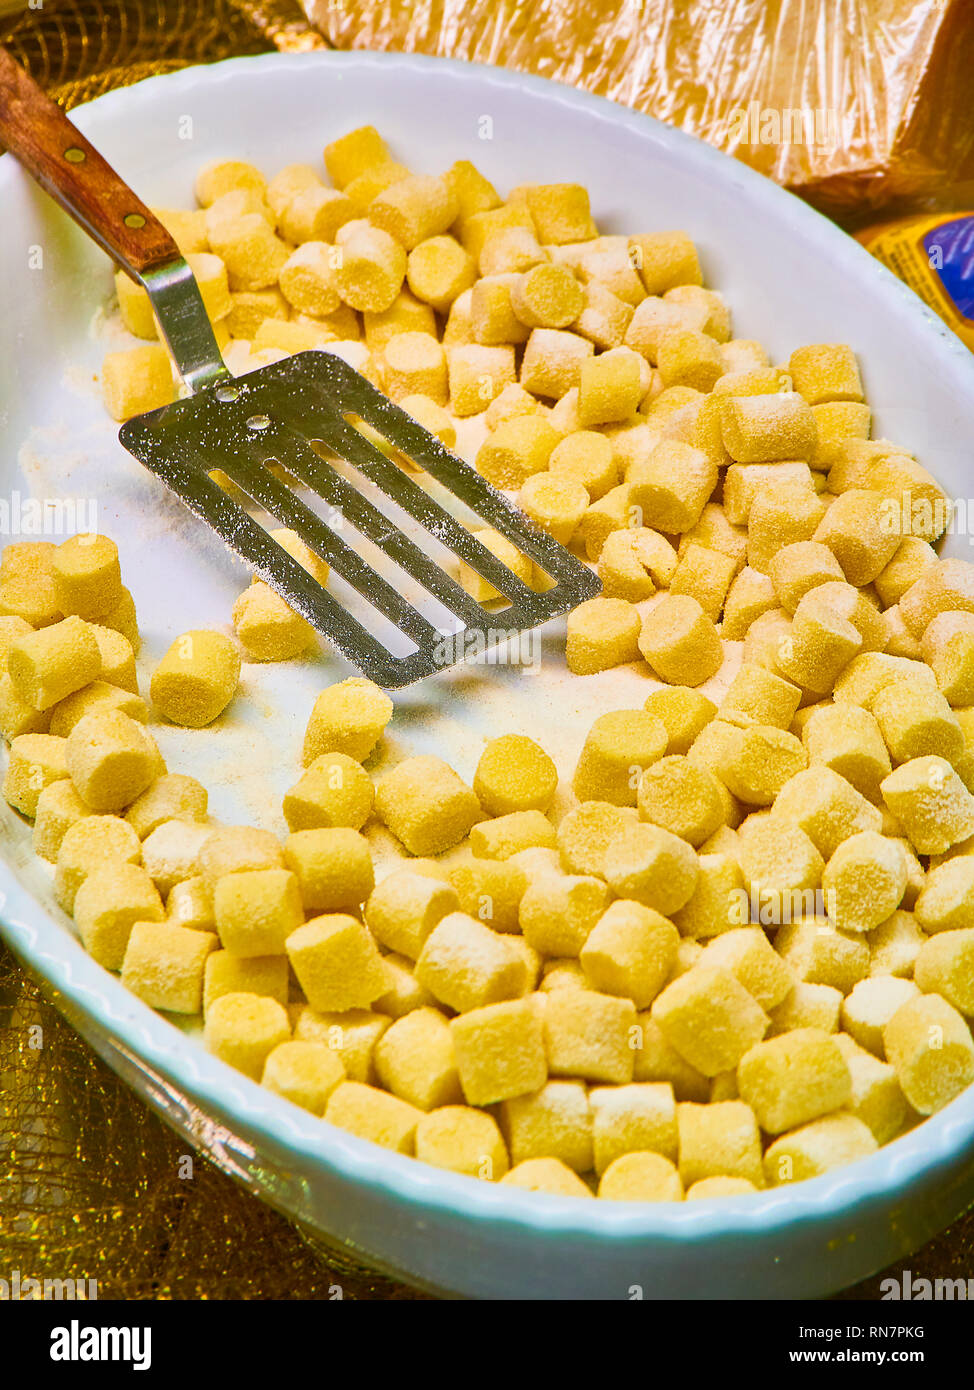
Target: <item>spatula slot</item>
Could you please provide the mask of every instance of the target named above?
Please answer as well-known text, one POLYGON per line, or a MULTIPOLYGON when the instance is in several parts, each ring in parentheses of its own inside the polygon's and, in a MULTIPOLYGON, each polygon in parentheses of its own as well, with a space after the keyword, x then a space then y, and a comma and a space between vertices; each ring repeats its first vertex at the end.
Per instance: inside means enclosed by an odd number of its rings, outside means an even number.
POLYGON ((538 626, 598 592, 600 584, 592 572, 523 516, 515 505, 338 357, 323 350, 297 355, 127 423, 119 434, 124 445, 172 488, 304 616, 372 679, 391 688, 404 685, 462 659, 465 652, 538 626), (462 508, 503 535, 555 581, 545 593, 534 592, 488 551, 454 513, 462 508), (268 527, 209 475, 219 469, 262 515, 296 532, 331 567, 334 578, 324 589, 268 535, 268 527), (500 615, 477 603, 444 567, 459 557, 505 597, 508 607, 500 615), (423 472, 411 475, 361 429, 362 421, 394 450, 414 460, 423 472))
MULTIPOLYGON (((276 458, 268 457, 262 462, 303 507, 328 528, 339 544, 347 547, 365 565, 366 589, 357 589, 346 579, 350 590, 341 601, 351 603, 353 613, 362 607, 361 621, 373 632, 385 631, 393 620, 380 604, 372 602, 372 586, 376 579, 393 589, 407 606, 420 614, 439 632, 451 632, 459 626, 455 610, 430 592, 404 563, 398 561, 390 552, 390 547, 399 537, 400 529, 392 519, 383 524, 385 496, 379 493, 365 497, 361 511, 350 517, 340 504, 325 500, 318 491, 307 487, 276 458)), ((273 490, 266 487, 258 475, 252 485, 243 484, 250 499, 270 515, 270 530, 280 524, 278 514, 268 496, 273 490)), ((314 550, 313 537, 302 530, 306 523, 302 517, 300 526, 291 526, 314 550)), ((342 573, 340 561, 333 572, 340 583, 342 573)), ((393 626, 386 635, 393 636, 396 630, 393 626)), ((396 643, 389 650, 397 650, 400 644, 396 643)), ((362 495, 356 490, 356 500, 362 495)))
MULTIPOLYGON (((386 455, 418 487, 424 491, 433 503, 471 534, 487 529, 493 530, 484 517, 477 514, 459 495, 442 484, 418 462, 396 447, 395 443, 354 413, 344 415, 345 422, 364 437, 366 441, 386 455)), ((444 564, 454 565, 459 556, 433 532, 427 531, 423 544, 435 547, 444 564)), ((390 514, 396 514, 397 524, 411 530, 412 515, 385 492, 377 489, 377 496, 391 503, 390 514)), ((329 450, 330 462, 347 476, 361 478, 352 465, 329 450)), ((496 586, 499 597, 490 601, 491 611, 496 613, 510 606, 512 599, 496 586)), ((520 592, 516 574, 514 588, 520 592)), ((471 565, 477 572, 482 573, 476 565, 471 565)), ((376 505, 383 506, 381 499, 376 505)))

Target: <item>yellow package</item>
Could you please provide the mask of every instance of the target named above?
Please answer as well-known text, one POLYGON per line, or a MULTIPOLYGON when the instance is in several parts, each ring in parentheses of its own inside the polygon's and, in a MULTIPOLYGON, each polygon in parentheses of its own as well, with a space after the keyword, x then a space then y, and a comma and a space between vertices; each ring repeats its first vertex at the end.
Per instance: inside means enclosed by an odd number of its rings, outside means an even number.
POLYGON ((953 212, 916 216, 878 225, 859 232, 857 237, 867 249, 909 286, 938 314, 968 347, 974 350, 974 212, 953 212))

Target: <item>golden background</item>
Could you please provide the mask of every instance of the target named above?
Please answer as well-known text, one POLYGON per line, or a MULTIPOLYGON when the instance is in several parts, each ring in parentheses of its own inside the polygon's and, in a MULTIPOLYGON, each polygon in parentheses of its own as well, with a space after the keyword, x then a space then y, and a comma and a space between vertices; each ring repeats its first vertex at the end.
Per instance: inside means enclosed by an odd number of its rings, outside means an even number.
MULTIPOLYGON (((181 1175, 187 1145, 146 1109, 71 1029, 0 943, 0 1277, 97 1279, 100 1298, 174 1298, 331 1299, 337 1285, 346 1299, 409 1299, 423 1297, 305 1236, 200 1156, 194 1155, 191 1178, 181 1175)), ((67 107, 154 74, 240 54, 334 46, 370 46, 442 51, 452 32, 454 54, 479 59, 490 35, 482 23, 466 29, 412 30, 414 7, 391 0, 359 7, 350 0, 318 6, 332 44, 315 31, 292 0, 43 0, 35 9, 23 4, 14 13, 0 0, 0 40, 67 107)), ((974 1216, 972 1211, 949 1231, 899 1265, 841 1294, 842 1299, 875 1299, 882 1278, 908 1267, 916 1278, 974 1277, 974 1216)), ((552 67, 552 28, 548 26, 531 63, 530 36, 523 25, 505 35, 516 42, 512 66, 552 67)), ((572 81, 570 20, 575 6, 568 0, 561 8, 555 76, 572 81)), ((575 80, 602 91, 604 68, 583 64, 575 80)), ((693 127, 693 109, 669 111, 676 122, 693 127)), ((592 33, 579 31, 576 52, 591 53, 592 33)), ((542 7, 558 19, 558 0, 542 7)), ((952 0, 937 0, 942 11, 953 9, 952 0)))

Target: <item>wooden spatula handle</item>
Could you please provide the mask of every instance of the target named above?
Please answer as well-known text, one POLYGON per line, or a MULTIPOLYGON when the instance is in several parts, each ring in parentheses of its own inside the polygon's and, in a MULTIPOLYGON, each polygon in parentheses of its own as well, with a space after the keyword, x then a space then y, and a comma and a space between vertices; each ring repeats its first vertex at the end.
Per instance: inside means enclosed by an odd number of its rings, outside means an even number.
POLYGON ((36 181, 91 235, 134 280, 145 271, 179 258, 180 252, 171 235, 61 110, 5 50, 0 49, 0 142, 20 161, 36 181))

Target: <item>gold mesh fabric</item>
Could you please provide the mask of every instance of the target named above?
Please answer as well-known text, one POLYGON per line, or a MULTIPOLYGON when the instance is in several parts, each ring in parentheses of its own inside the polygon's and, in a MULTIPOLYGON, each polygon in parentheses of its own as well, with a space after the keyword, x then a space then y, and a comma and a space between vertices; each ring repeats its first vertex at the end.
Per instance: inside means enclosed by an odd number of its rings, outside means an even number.
MULTIPOLYGON (((22 1277, 97 1280, 100 1298, 143 1299, 168 1298, 333 1299, 414 1299, 422 1295, 374 1273, 302 1232, 196 1154, 191 1177, 185 1177, 186 1144, 153 1115, 74 1033, 0 943, 0 1278, 18 1268, 22 1277)), ((141 0, 45 0, 43 8, 0 19, 0 40, 67 106, 155 74, 239 54, 325 46, 290 0, 141 0)), ((908 1267, 916 1278, 967 1278, 974 1270, 974 1212, 886 1275, 908 1267)), ((879 1275, 840 1295, 850 1299, 879 1297, 879 1275)))
POLYGON ((0 1279, 19 1269, 21 1278, 97 1280, 100 1299, 407 1299, 421 1296, 372 1272, 316 1240, 305 1240, 299 1230, 220 1172, 209 1160, 192 1154, 191 1176, 187 1176, 187 1145, 140 1102, 69 1027, 0 943, 0 1279))
POLYGON ((274 50, 301 51, 330 45, 308 24, 296 0, 138 0, 47 0, 40 9, 21 8, 17 14, 4 18, 0 7, 0 40, 46 89, 67 107, 93 99, 114 88, 198 63, 274 50))

